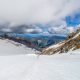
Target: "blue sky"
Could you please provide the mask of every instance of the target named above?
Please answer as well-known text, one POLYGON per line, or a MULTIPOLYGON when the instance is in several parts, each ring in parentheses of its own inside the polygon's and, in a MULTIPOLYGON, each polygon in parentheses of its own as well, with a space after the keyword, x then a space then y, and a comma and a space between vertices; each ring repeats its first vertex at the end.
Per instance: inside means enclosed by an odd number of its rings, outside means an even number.
POLYGON ((71 16, 67 16, 66 19, 67 26, 71 26, 75 27, 75 26, 80 24, 80 12, 78 13, 77 13, 71 16))

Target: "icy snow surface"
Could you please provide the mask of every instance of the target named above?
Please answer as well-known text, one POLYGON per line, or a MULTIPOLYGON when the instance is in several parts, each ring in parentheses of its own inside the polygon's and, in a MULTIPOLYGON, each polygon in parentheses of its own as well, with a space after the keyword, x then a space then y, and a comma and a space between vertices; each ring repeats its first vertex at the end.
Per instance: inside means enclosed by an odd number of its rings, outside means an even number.
POLYGON ((57 54, 49 56, 48 55, 44 55, 38 56, 40 55, 33 54, 31 54, 35 52, 32 49, 26 48, 23 46, 16 46, 13 44, 9 42, 7 41, 9 40, 0 40, 0 80, 80 80, 80 50, 72 51, 68 52, 70 53, 57 54))

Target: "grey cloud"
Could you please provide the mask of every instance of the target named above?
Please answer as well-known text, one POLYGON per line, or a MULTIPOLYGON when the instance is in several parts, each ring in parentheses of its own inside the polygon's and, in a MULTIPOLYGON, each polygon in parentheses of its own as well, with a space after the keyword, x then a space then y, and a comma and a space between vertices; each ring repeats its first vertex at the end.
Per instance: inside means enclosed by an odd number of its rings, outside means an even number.
POLYGON ((42 31, 42 29, 35 25, 24 25, 26 24, 20 25, 14 25, 7 23, 5 24, 0 25, 0 32, 9 32, 22 33, 41 33, 42 31))

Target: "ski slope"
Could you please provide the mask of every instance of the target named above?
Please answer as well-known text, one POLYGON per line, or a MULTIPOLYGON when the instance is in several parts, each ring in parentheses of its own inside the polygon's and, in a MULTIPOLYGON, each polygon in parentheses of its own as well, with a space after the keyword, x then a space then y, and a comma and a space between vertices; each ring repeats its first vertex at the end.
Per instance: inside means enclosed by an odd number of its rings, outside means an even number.
POLYGON ((11 42, 7 40, 0 40, 0 80, 80 80, 80 50, 73 51, 69 51, 68 53, 59 54, 51 55, 52 56, 46 55, 38 55, 34 54, 35 52, 35 51, 29 48, 24 48, 26 47, 22 45, 20 46, 16 46, 16 43, 11 42))

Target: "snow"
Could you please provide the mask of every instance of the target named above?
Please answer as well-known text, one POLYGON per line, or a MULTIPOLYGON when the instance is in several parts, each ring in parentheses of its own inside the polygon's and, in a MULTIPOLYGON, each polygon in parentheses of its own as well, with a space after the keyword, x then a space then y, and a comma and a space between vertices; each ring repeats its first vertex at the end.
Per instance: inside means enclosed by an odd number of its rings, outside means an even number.
POLYGON ((56 48, 56 47, 60 46, 60 44, 57 44, 53 45, 49 47, 48 48, 48 49, 52 48, 56 48))
POLYGON ((10 41, 6 40, 0 40, 0 80, 80 80, 80 50, 72 51, 70 51, 69 53, 57 54, 48 56, 50 55, 42 55, 30 54, 35 52, 34 51, 34 50, 27 48, 26 48, 22 45, 23 46, 18 46, 18 47, 11 43, 10 41))
POLYGON ((80 31, 79 33, 75 35, 72 39, 74 39, 80 35, 80 31))
POLYGON ((47 48, 43 49, 45 50, 48 50, 54 48, 56 48, 64 44, 64 42, 59 42, 59 43, 52 45, 47 48))
MULTIPOLYGON (((46 48, 42 51, 50 50, 48 49, 56 48, 66 43, 65 42, 65 41, 61 42, 60 42, 56 44, 52 45, 47 48, 46 48)), ((68 40, 67 41, 67 42, 73 39, 74 39, 80 35, 80 32, 78 33, 72 38, 68 40)))
POLYGON ((7 40, 0 40, 0 55, 15 55, 20 54, 18 55, 23 54, 28 54, 33 53, 34 55, 35 51, 30 48, 27 47, 26 49, 26 46, 20 44, 6 39, 7 40))

